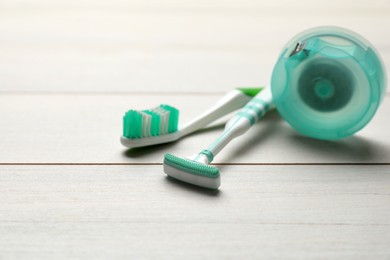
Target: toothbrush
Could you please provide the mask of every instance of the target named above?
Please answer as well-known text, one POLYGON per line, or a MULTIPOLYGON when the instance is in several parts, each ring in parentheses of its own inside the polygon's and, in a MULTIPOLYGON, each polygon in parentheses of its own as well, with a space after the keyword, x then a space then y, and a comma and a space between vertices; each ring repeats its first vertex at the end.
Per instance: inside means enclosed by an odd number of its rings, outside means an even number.
POLYGON ((160 144, 175 141, 206 126, 221 117, 241 108, 263 89, 261 88, 237 88, 229 92, 223 97, 213 106, 209 109, 190 122, 183 126, 178 126, 178 120, 179 112, 176 108, 166 105, 161 105, 153 109, 139 111, 133 110, 128 111, 123 118, 123 134, 120 139, 122 145, 131 148, 141 147, 160 144))
POLYGON ((243 134, 261 118, 265 115, 265 113, 274 107, 270 87, 267 87, 258 94, 248 103, 234 116, 227 122, 223 132, 208 148, 203 150, 199 153, 189 158, 183 158, 175 156, 171 154, 165 154, 163 163, 164 171, 167 175, 176 179, 195 185, 212 189, 218 189, 221 182, 219 169, 217 167, 209 165, 217 154, 234 138, 243 134))

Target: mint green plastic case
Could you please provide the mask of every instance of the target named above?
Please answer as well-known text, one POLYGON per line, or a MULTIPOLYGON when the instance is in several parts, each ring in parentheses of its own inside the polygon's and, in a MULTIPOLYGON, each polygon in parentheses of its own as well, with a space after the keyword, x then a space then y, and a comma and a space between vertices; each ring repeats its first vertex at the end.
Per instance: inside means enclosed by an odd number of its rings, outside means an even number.
POLYGON ((271 84, 273 99, 278 111, 287 122, 295 129, 305 135, 316 138, 329 140, 343 138, 353 134, 365 126, 374 115, 385 93, 386 85, 386 79, 384 66, 376 50, 367 40, 353 32, 339 27, 318 27, 303 32, 294 37, 284 48, 273 70, 271 84))

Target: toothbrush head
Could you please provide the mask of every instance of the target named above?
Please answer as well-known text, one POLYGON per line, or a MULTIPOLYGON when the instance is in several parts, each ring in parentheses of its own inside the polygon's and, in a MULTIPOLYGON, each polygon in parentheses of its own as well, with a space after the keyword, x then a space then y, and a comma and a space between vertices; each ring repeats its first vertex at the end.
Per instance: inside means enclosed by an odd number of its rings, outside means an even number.
POLYGON ((130 110, 124 115, 123 120, 123 136, 130 139, 140 138, 147 137, 163 135, 177 131, 178 126, 179 112, 176 108, 168 105, 161 105, 153 109, 138 111, 134 110, 130 110))
POLYGON ((121 137, 121 142, 124 146, 131 147, 136 147, 157 144, 172 141, 176 139, 177 135, 179 116, 179 111, 174 107, 167 105, 161 105, 152 109, 139 111, 135 110, 130 110, 126 112, 123 118, 123 134, 121 137))
POLYGON ((351 31, 337 27, 318 27, 303 32, 293 38, 284 48, 273 70, 271 82, 273 99, 278 111, 289 124, 299 132, 308 136, 321 139, 337 139, 350 136, 365 126, 374 115, 385 93, 386 79, 384 66, 378 53, 370 43, 362 37, 351 31))
POLYGON ((164 168, 164 172, 169 176, 178 180, 198 186, 211 189, 218 189, 221 182, 220 177, 220 173, 218 168, 213 166, 197 162, 189 159, 183 158, 178 157, 171 154, 165 154, 163 164, 164 168))

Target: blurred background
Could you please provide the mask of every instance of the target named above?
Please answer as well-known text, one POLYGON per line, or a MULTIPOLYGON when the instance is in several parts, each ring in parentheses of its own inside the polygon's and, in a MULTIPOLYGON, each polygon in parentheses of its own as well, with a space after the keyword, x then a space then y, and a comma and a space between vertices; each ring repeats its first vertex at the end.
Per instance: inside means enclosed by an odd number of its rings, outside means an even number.
POLYGON ((283 45, 295 34, 307 28, 322 25, 335 25, 349 28, 368 38, 379 50, 388 69, 390 65, 390 0, 367 1, 363 0, 290 1, 286 0, 263 1, 249 0, 193 0, 189 1, 175 0, 149 0, 145 1, 111 0, 0 0, 0 92, 157 92, 161 93, 182 92, 224 92, 236 86, 255 86, 269 83, 273 66, 283 45))

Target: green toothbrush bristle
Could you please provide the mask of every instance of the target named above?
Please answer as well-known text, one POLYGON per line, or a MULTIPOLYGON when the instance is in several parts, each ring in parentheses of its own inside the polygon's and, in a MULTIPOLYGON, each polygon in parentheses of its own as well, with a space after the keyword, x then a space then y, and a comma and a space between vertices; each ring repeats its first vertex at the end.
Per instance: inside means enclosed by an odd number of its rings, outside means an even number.
POLYGON ((176 132, 178 130, 179 112, 176 108, 168 105, 161 105, 153 109, 138 111, 134 110, 130 110, 126 112, 123 118, 123 136, 127 138, 132 139, 158 136, 176 132))
POLYGON ((143 111, 152 117, 151 120, 150 131, 150 135, 152 136, 156 136, 160 135, 160 116, 156 113, 150 110, 143 111))
POLYGON ((160 105, 160 107, 167 111, 169 111, 170 115, 169 116, 168 131, 169 133, 176 132, 178 127, 179 111, 175 108, 171 106, 167 105, 160 105))
POLYGON ((218 178, 220 174, 219 169, 216 167, 196 162, 191 160, 178 157, 175 156, 171 154, 165 154, 164 157, 164 164, 168 165, 181 171, 210 178, 218 178))
POLYGON ((142 115, 137 111, 133 110, 129 110, 125 115, 123 118, 123 136, 124 136, 128 138, 140 138, 142 135, 142 115))

